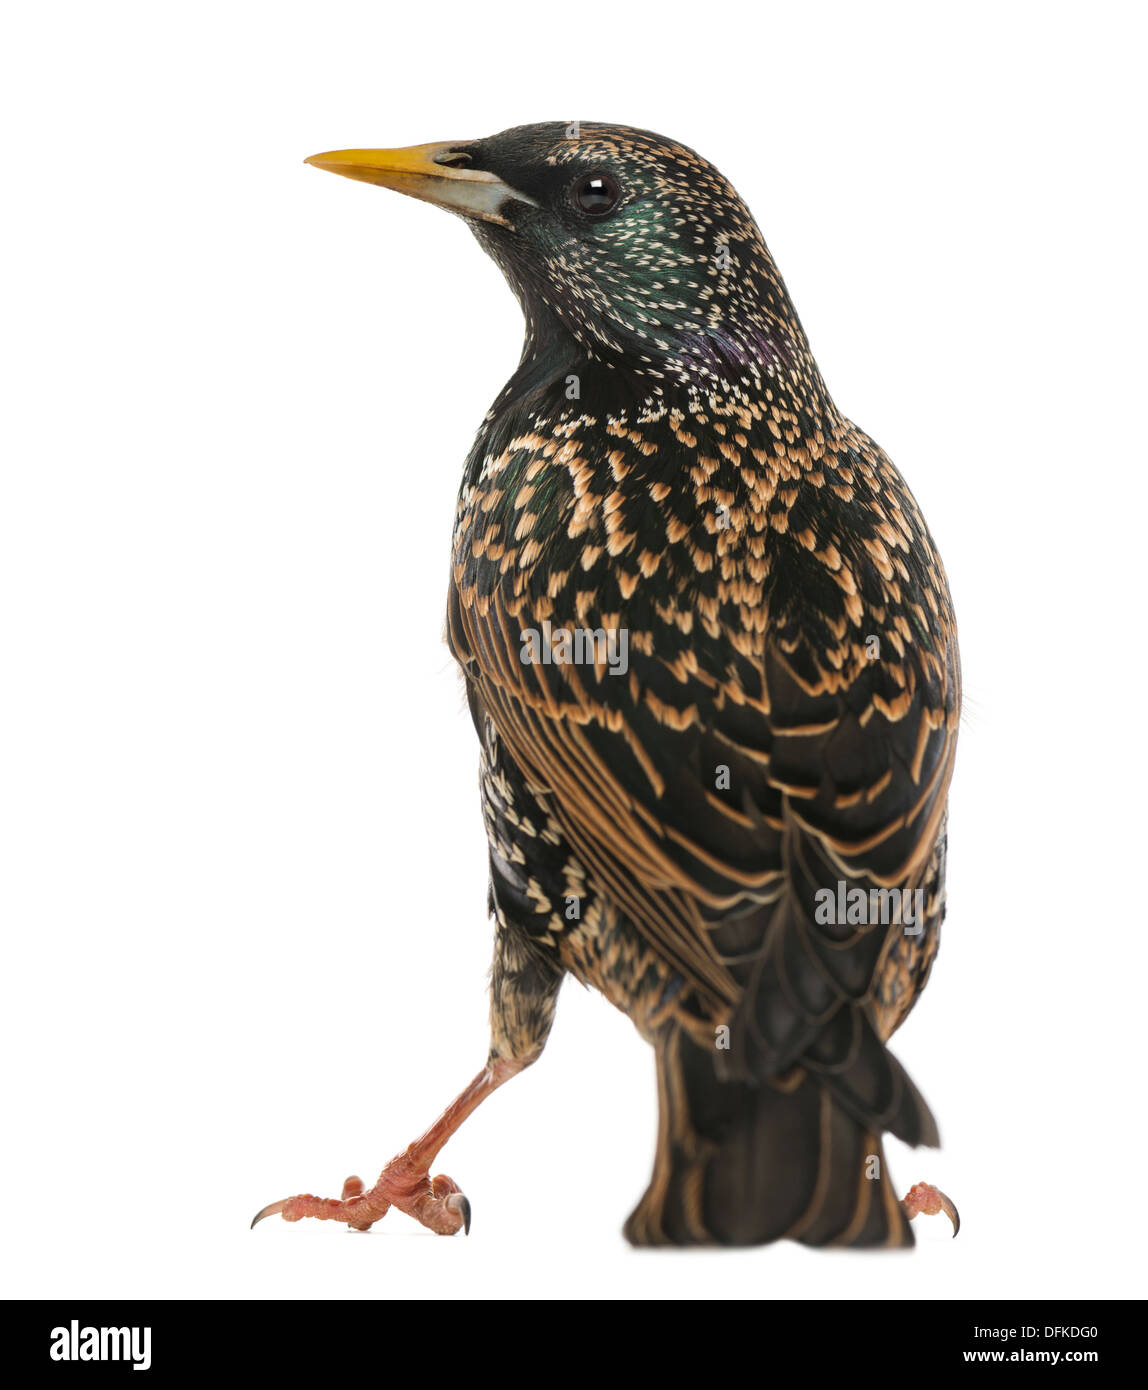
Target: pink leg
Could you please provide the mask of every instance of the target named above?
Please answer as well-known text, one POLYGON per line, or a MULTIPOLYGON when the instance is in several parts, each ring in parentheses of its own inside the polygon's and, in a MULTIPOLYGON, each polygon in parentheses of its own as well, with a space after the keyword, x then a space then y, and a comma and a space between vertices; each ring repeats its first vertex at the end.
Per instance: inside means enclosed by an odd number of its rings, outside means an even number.
POLYGON ((425 1133, 385 1167, 374 1187, 366 1191, 360 1177, 347 1178, 341 1199, 323 1199, 306 1193, 267 1205, 254 1217, 252 1228, 264 1218, 278 1213, 289 1223, 306 1217, 343 1222, 363 1232, 395 1206, 438 1234, 456 1234, 461 1228, 470 1233, 471 1206, 459 1187, 446 1175, 430 1176, 430 1166, 442 1147, 484 1099, 523 1068, 523 1062, 501 1059, 488 1065, 425 1133))
POLYGON ((911 1221, 919 1214, 934 1215, 944 1212, 949 1218, 954 1227, 953 1234, 955 1238, 960 1228, 960 1217, 954 1203, 942 1192, 931 1184, 917 1182, 902 1201, 903 1210, 911 1221))

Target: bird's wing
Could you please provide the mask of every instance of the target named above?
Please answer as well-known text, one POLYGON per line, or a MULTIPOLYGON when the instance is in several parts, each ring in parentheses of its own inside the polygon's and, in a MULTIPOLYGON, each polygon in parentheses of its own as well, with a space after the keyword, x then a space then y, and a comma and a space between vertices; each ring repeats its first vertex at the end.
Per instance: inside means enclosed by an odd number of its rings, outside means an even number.
POLYGON ((839 1006, 868 996, 881 954, 899 925, 875 930, 817 922, 818 892, 838 887, 911 888, 920 882, 941 830, 955 741, 959 678, 954 652, 926 635, 918 646, 899 639, 875 661, 863 656, 864 629, 839 621, 832 593, 793 603, 779 590, 763 638, 690 619, 686 598, 629 607, 627 671, 613 675, 607 660, 586 666, 525 660, 524 633, 551 626, 611 627, 610 601, 552 575, 545 588, 496 580, 504 550, 472 536, 457 549, 448 613, 448 638, 476 695, 521 771, 546 792, 570 843, 586 868, 654 948, 705 998, 742 1022, 740 1056, 750 1071, 775 1075, 817 1043, 827 1065, 859 1048, 857 1011, 839 1006))

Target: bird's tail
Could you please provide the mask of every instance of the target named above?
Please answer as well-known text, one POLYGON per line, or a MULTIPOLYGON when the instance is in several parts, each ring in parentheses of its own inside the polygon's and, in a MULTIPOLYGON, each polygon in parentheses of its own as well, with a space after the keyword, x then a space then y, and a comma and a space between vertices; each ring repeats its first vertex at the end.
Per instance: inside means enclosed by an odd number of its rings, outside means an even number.
MULTIPOLYGON (((633 1245, 750 1245, 786 1238, 817 1246, 911 1247, 912 1232, 886 1170, 880 1130, 900 1125, 866 1124, 832 1082, 799 1066, 786 1077, 756 1084, 720 1081, 714 1051, 699 1045, 675 1025, 658 1040, 659 1134, 654 1173, 649 1188, 626 1224, 625 1235, 633 1245)), ((935 1137, 930 1114, 909 1079, 890 1056, 889 1062, 903 1081, 905 1104, 923 1112, 918 1122, 935 1137)))

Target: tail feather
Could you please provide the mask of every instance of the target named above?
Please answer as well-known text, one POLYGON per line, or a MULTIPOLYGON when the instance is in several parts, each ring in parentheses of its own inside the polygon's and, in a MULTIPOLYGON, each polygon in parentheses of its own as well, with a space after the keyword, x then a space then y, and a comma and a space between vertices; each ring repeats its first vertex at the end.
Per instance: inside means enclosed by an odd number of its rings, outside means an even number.
MULTIPOLYGON (((911 1247, 913 1234, 886 1171, 880 1131, 891 1125, 867 1123, 859 1117, 865 1108, 850 1094, 848 1074, 832 1078, 801 1068, 761 1084, 719 1080, 714 1053, 673 1026, 658 1041, 659 1133, 654 1174, 647 1192, 627 1222, 624 1234, 634 1245, 751 1245, 786 1238, 817 1246, 911 1247)), ((931 1115, 900 1066, 898 1095, 889 1099, 900 1132, 930 1137, 936 1134, 931 1115)))
POLYGON ((838 1104, 863 1125, 879 1133, 890 1132, 909 1145, 936 1146, 940 1143, 936 1125, 929 1108, 903 1067, 877 1036, 870 1021, 861 1008, 841 1009, 802 1058, 802 1065, 825 1084, 838 1104))

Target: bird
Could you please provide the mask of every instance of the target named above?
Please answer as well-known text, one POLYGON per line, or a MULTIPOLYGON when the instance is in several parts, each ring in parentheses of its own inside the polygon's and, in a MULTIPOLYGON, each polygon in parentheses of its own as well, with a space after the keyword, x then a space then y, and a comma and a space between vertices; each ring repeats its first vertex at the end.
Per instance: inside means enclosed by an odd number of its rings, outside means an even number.
POLYGON ((948 797, 961 709, 956 619, 942 560, 913 495, 887 454, 834 406, 780 273, 750 212, 723 174, 690 148, 648 131, 610 123, 561 121, 520 126, 480 140, 320 153, 308 165, 415 197, 461 216, 506 277, 526 320, 522 358, 483 420, 463 470, 452 539, 446 630, 480 746, 480 802, 489 849, 488 914, 494 925, 489 1051, 484 1067, 430 1128, 387 1164, 373 1187, 348 1177, 340 1199, 303 1194, 267 1205, 256 1217, 319 1218, 366 1230, 395 1206, 436 1234, 471 1232, 471 1202, 454 1179, 432 1171, 441 1148, 479 1104, 541 1057, 566 976, 596 990, 630 1018, 656 1056, 658 1123, 652 1180, 623 1228, 634 1246, 748 1246, 786 1239, 818 1247, 895 1248, 913 1245, 912 1218, 944 1211, 959 1230, 954 1203, 926 1182, 898 1200, 882 1146, 887 1133, 914 1147, 940 1142, 929 1105, 887 1045, 928 982, 945 914, 948 797))

